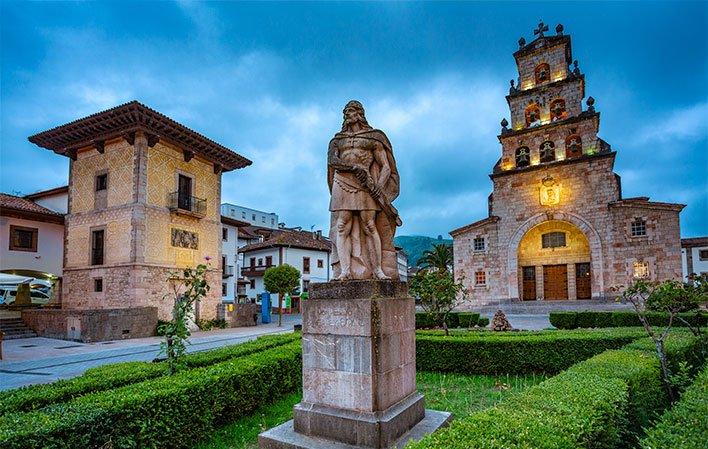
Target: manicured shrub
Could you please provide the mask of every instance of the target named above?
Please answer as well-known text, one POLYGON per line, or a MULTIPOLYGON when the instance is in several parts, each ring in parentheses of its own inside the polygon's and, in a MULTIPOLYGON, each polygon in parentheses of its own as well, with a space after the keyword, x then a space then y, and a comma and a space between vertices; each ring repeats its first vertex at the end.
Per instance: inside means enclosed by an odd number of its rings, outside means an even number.
MULTIPOLYGON (((549 318, 552 325, 559 329, 592 328, 625 327, 629 327, 642 326, 635 312, 629 311, 594 311, 572 312, 551 312, 549 318)), ((699 325, 702 327, 708 325, 708 314, 704 313, 682 313, 678 315, 687 321, 692 325, 699 325)), ((659 312, 648 312, 647 317, 651 325, 656 326, 664 326, 668 325, 669 316, 665 313, 659 312)), ((683 327, 686 325, 681 320, 675 319, 672 326, 683 327)))
MULTIPOLYGON (((163 376, 168 372, 164 362, 159 363, 143 362, 126 362, 101 366, 87 370, 82 376, 67 380, 61 380, 50 384, 36 385, 0 392, 0 415, 16 411, 27 411, 37 409, 52 404, 69 400, 79 396, 94 392, 107 390, 163 376)), ((190 368, 206 366, 231 359, 245 356, 271 348, 287 344, 299 339, 299 335, 287 334, 260 337, 256 340, 203 352, 188 354, 185 358, 185 364, 190 368)))
POLYGON ((480 317, 478 321, 477 326, 482 327, 486 327, 489 325, 490 321, 488 317, 480 317))
POLYGON ((708 368, 707 366, 684 393, 679 402, 664 414, 656 425, 648 429, 646 436, 641 442, 641 448, 646 449, 679 448, 684 449, 705 449, 708 438, 708 368))
MULTIPOLYGON (((451 312, 447 314, 446 323, 448 328, 452 329, 461 327, 466 328, 475 326, 478 322, 479 318, 479 313, 469 312, 451 312)), ((417 312, 415 315, 416 329, 429 329, 437 327, 430 315, 423 312, 417 312)))
POLYGON ((215 427, 251 413, 258 407, 299 387, 301 383, 301 347, 298 341, 286 345, 202 368, 196 368, 107 391, 89 394, 63 404, 58 404, 39 411, 7 414, 0 419, 0 447, 9 449, 22 448, 60 448, 111 447, 115 449, 142 447, 153 448, 187 448, 213 431, 215 427))
POLYGON ((419 332, 416 341, 416 359, 417 369, 424 371, 453 372, 465 374, 523 374, 540 373, 551 374, 556 373, 605 350, 619 348, 645 335, 643 329, 630 328, 626 329, 567 331, 523 332, 498 333, 482 332, 454 333, 448 337, 432 332, 419 332))
MULTIPOLYGON (((512 395, 494 407, 453 422, 450 426, 406 447, 410 449, 436 448, 457 449, 549 449, 582 448, 604 449, 630 447, 636 442, 637 434, 655 413, 660 412, 668 403, 661 381, 658 359, 652 352, 629 348, 604 352, 578 364, 550 379, 517 395, 512 395)), ((677 338, 667 349, 675 360, 679 354, 696 343, 683 338, 677 338)))
POLYGON ((473 327, 478 324, 480 318, 480 314, 472 312, 462 312, 458 314, 459 327, 465 328, 469 328, 473 327))

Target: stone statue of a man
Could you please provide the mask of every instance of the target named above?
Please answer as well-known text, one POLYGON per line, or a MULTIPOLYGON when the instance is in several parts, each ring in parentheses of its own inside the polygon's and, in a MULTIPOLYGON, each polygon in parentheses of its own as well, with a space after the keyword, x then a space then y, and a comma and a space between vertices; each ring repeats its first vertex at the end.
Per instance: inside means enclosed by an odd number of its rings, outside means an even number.
POLYGON ((372 128, 367 122, 362 104, 357 101, 351 101, 344 107, 344 121, 341 132, 337 133, 329 144, 328 157, 328 182, 331 194, 330 208, 331 216, 330 237, 334 245, 331 259, 335 277, 339 280, 358 279, 398 279, 397 255, 393 243, 395 228, 402 224, 397 211, 391 203, 399 195, 400 181, 391 145, 384 132, 372 128))

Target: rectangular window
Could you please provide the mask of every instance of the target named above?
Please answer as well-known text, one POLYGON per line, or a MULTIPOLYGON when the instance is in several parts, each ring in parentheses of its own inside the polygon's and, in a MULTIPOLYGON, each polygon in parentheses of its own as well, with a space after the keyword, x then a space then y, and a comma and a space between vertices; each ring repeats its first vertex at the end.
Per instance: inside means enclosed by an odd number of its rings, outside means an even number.
POLYGON ((309 280, 303 280, 303 284, 302 291, 305 292, 309 292, 309 288, 310 282, 309 280))
POLYGON ((473 248, 475 252, 481 252, 485 250, 485 238, 483 237, 475 237, 473 241, 473 248))
POLYGON ((251 257, 250 260, 250 267, 252 268, 256 266, 256 259, 255 257, 251 257))
POLYGON ((190 177, 180 174, 178 176, 178 208, 185 210, 192 211, 192 180, 190 177))
POLYGON ((270 267, 270 266, 274 265, 272 263, 272 256, 266 256, 266 266, 270 267))
POLYGON ((308 257, 303 257, 303 274, 309 274, 310 272, 310 258, 308 257))
POLYGON ((264 216, 262 216, 262 223, 266 223, 266 217, 264 216))
POLYGON ((246 212, 244 211, 242 211, 242 218, 245 219, 246 219, 246 212))
POLYGON ((256 215, 254 214, 252 214, 252 221, 254 221, 255 223, 256 219, 256 215))
POLYGON ((228 293, 228 287, 226 283, 222 283, 222 297, 226 297, 228 293))
POLYGON ((542 248, 547 248, 566 247, 566 234, 563 232, 551 232, 542 235, 542 248))
POLYGON ((634 262, 633 267, 633 277, 636 279, 644 279, 649 278, 649 266, 648 262, 634 262))
POLYGON ((92 232, 91 247, 91 265, 103 265, 104 261, 104 230, 96 230, 92 232))
POLYGON ((275 219, 273 218, 271 218, 271 226, 274 226, 275 224, 275 219))
POLYGON ((258 258, 258 265, 259 267, 263 266, 263 258, 258 258))
POLYGON ((18 251, 37 252, 38 228, 33 228, 10 225, 10 235, 9 250, 18 251))
POLYGON ((103 290, 103 279, 101 278, 94 278, 94 292, 102 292, 103 290))
POLYGON ((251 279, 250 282, 250 287, 251 289, 255 289, 256 287, 256 283, 255 279, 251 279))
POLYGON ((478 286, 482 286, 486 285, 486 272, 480 270, 480 271, 475 272, 475 285, 478 286))
POLYGON ((323 259, 318 259, 317 262, 317 267, 319 268, 323 268, 323 259))
POLYGON ((95 185, 95 190, 98 191, 102 191, 107 189, 107 173, 104 173, 96 176, 95 185))
POLYGON ((708 250, 699 250, 699 257, 700 261, 704 261, 708 260, 708 250))
POLYGON ((224 241, 228 241, 228 228, 222 228, 222 240, 224 241))
POLYGON ((646 234, 646 221, 640 218, 636 218, 631 224, 631 237, 643 236, 647 235, 646 234))

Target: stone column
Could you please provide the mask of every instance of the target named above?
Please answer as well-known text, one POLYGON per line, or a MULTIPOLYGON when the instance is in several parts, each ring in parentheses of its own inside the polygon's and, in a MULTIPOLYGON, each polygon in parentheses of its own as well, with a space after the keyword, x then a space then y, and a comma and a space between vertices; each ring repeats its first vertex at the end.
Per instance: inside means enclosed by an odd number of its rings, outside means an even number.
POLYGON ((431 432, 450 421, 450 414, 425 410, 423 396, 417 392, 415 377, 415 301, 408 295, 406 283, 389 280, 360 280, 311 284, 309 299, 303 303, 303 400, 294 407, 294 420, 261 434, 259 440, 261 448, 337 448, 342 447, 387 448, 431 432))

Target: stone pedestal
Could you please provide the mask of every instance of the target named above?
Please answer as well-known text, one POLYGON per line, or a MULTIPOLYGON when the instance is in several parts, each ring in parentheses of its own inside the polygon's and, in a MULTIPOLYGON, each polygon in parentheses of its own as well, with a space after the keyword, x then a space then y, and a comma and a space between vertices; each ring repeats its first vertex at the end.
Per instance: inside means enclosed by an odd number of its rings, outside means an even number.
POLYGON ((260 448, 282 448, 349 447, 382 448, 395 447, 412 438, 418 438, 447 423, 450 418, 449 413, 425 411, 423 397, 416 391, 415 368, 415 337, 414 300, 408 296, 407 284, 397 281, 362 280, 358 281, 334 282, 310 285, 310 299, 303 302, 303 401, 294 407, 294 420, 261 434, 259 440, 260 448))

